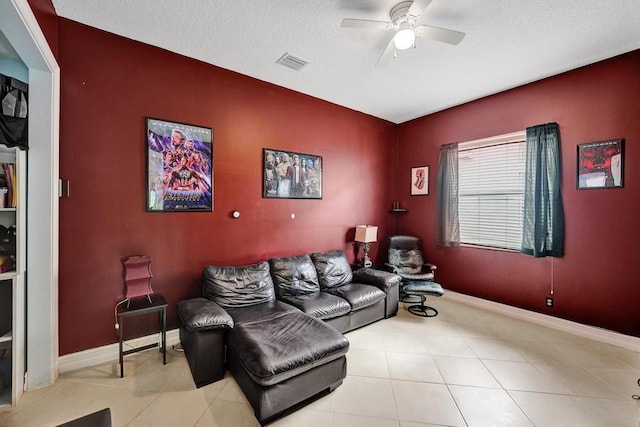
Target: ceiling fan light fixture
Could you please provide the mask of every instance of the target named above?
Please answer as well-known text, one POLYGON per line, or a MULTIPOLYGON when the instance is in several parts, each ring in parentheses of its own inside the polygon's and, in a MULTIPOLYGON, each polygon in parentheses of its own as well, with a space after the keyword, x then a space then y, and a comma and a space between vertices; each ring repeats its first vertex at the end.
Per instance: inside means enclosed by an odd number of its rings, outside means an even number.
POLYGON ((398 31, 394 37, 394 44, 397 50, 404 50, 409 48, 413 46, 415 42, 415 30, 412 28, 403 28, 398 31))

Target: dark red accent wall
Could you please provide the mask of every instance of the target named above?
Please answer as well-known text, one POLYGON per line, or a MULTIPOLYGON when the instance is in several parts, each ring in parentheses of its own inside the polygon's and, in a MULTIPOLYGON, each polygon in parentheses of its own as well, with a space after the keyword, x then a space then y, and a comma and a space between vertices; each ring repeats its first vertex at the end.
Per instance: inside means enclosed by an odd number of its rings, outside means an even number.
POLYGON ((270 84, 60 18, 56 36, 61 73, 60 176, 70 181, 71 197, 60 199, 59 349, 63 355, 116 342, 113 314, 114 304, 122 298, 121 257, 144 253, 153 257, 154 288, 169 300, 169 329, 178 326, 174 307, 180 300, 200 295, 199 275, 206 264, 247 264, 271 257, 341 248, 354 260, 353 227, 361 223, 378 224, 380 241, 371 248, 377 262, 385 260, 385 237, 395 232, 421 235, 429 260, 439 265, 437 279, 448 289, 636 336, 640 335, 637 250, 640 185, 639 174, 640 52, 635 52, 396 126, 387 122, 270 84), (467 248, 437 248, 434 243, 437 162, 440 145, 498 135, 553 121, 560 124, 566 229, 565 257, 537 259, 517 253, 467 248), (145 213, 145 120, 147 116, 210 127, 214 130, 215 207, 212 213, 145 213), (324 155, 324 198, 320 200, 266 200, 262 198, 262 151, 266 147, 324 155), (576 191, 576 144, 618 137, 626 138, 624 189, 576 191), (430 196, 409 196, 409 167, 430 165, 430 196), (397 217, 387 211, 395 199, 410 211, 397 217), (547 310, 543 300, 554 288, 555 307, 547 310), (234 209, 242 213, 236 221, 229 216, 234 209))
POLYGON ((58 56, 58 18, 51 0, 28 0, 29 5, 49 45, 52 52, 57 59, 58 56))
POLYGON ((422 237, 430 260, 438 266, 437 279, 448 289, 636 336, 640 335, 640 307, 638 247, 640 236, 640 125, 640 50, 402 124, 398 131, 398 199, 410 210, 398 222, 398 232, 416 234, 422 237), (523 254, 463 247, 457 248, 441 248, 434 245, 438 149, 442 144, 466 141, 524 130, 527 126, 557 121, 561 134, 562 191, 565 210, 565 256, 559 259, 547 258, 537 259, 523 254), (576 190, 576 144, 625 137, 624 188, 603 190, 576 190), (431 195, 427 197, 410 197, 408 179, 410 166, 431 165, 430 181, 431 195), (543 303, 553 287, 555 307, 549 310, 543 303))
MULTIPOLYGON (((182 299, 200 295, 200 273, 206 264, 235 265, 306 252, 342 249, 354 260, 353 231, 356 224, 377 224, 383 237, 395 230, 395 219, 387 211, 393 199, 396 125, 388 122, 273 85, 63 19, 59 20, 59 59, 61 70, 60 176, 70 181, 70 197, 60 199, 59 353, 63 355, 116 342, 113 307, 122 298, 121 257, 142 253, 152 257, 153 289, 164 294, 169 304, 169 328, 177 327, 175 305, 182 299), (214 213, 145 213, 145 120, 147 116, 214 128, 214 213), (262 198, 262 151, 264 147, 318 154, 324 157, 324 188, 322 200, 266 200, 262 198), (229 214, 236 209, 242 214, 236 221, 229 214)), ((377 258, 379 246, 373 245, 372 254, 377 258)), ((295 72, 283 67, 281 73, 295 72)))

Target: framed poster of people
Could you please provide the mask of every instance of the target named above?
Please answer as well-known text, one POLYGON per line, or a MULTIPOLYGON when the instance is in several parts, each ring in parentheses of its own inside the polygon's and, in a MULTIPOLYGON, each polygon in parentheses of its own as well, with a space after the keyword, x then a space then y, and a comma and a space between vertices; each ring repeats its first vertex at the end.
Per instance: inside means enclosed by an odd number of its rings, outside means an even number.
POLYGON ((317 155, 263 148, 263 198, 285 198, 308 199, 322 199, 322 157, 317 155))
POLYGON ((580 144, 577 147, 577 189, 583 189, 614 188, 623 188, 624 139, 613 139, 609 140, 580 144))
POLYGON ((417 167, 411 167, 411 195, 429 195, 429 185, 428 181, 429 177, 429 166, 421 166, 417 167))
POLYGON ((147 153, 147 186, 146 209, 150 212, 180 212, 213 211, 213 134, 210 128, 150 118, 146 118, 147 153))

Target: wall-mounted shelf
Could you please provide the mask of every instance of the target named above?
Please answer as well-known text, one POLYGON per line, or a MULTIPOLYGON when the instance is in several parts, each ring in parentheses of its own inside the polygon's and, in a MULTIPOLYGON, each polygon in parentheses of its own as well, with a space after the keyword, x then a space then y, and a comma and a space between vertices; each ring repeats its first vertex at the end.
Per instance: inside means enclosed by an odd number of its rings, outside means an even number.
POLYGON ((407 209, 403 209, 397 208, 399 209, 390 209, 389 212, 392 213, 405 213, 409 211, 407 209))

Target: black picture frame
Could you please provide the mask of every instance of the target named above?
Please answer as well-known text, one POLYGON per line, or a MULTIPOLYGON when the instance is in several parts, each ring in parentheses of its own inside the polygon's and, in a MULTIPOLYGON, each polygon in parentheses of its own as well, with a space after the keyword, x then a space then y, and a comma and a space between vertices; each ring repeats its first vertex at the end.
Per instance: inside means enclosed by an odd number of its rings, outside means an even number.
POLYGON ((577 174, 576 185, 577 189, 600 189, 623 188, 624 184, 624 138, 615 139, 579 144, 577 147, 577 174))
POLYGON ((146 208, 147 212, 211 212, 213 208, 213 132, 212 128, 146 117, 146 154, 147 163, 146 208))
POLYGON ((268 148, 263 148, 263 188, 262 197, 272 199, 322 199, 323 189, 323 157, 318 155, 268 148))

